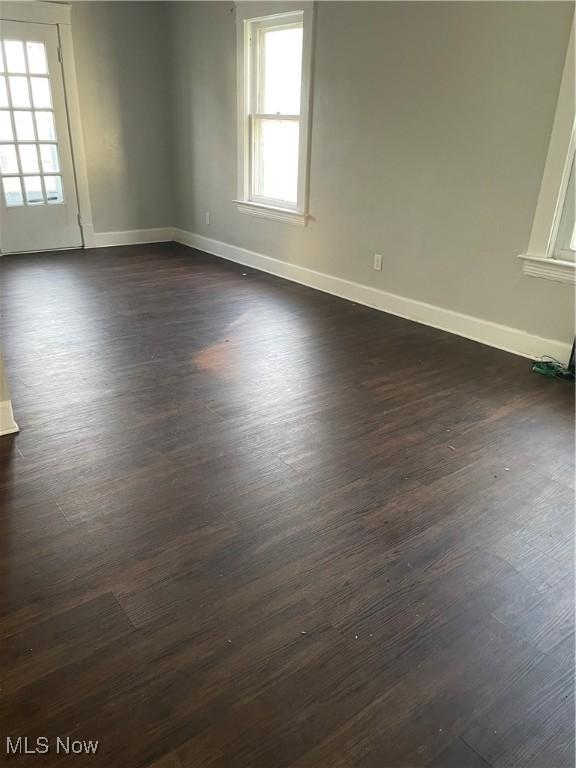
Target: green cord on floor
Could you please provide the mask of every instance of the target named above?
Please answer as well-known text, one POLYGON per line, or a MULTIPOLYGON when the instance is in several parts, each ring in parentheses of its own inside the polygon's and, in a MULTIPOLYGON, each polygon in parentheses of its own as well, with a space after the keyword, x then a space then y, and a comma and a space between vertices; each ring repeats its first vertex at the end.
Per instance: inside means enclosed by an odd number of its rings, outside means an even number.
POLYGON ((543 356, 540 360, 533 363, 532 370, 542 375, 568 381, 574 381, 574 373, 571 371, 564 365, 554 358, 543 356))

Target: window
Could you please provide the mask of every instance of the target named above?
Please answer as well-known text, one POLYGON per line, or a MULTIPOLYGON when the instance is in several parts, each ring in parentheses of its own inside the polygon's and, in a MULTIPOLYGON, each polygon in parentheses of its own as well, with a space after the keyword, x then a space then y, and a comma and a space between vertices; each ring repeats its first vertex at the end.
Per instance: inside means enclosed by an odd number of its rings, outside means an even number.
POLYGON ((555 240, 553 252, 553 258, 568 261, 575 261, 576 239, 575 212, 575 158, 573 153, 572 157, 570 170, 557 230, 555 240))
POLYGON ((575 198, 576 168, 575 152, 576 144, 575 95, 574 45, 575 31, 573 23, 565 57, 565 61, 547 155, 531 231, 527 252, 520 255, 523 265, 523 273, 529 276, 573 284, 576 284, 576 265, 575 198))
POLYGON ((63 203, 64 201, 50 84, 47 58, 44 42, 7 40, 0 41, 0 171, 6 207, 63 203))
POLYGON ((309 106, 311 7, 263 17, 239 19, 239 192, 238 196, 239 210, 299 225, 306 224, 308 148, 308 122, 309 106))

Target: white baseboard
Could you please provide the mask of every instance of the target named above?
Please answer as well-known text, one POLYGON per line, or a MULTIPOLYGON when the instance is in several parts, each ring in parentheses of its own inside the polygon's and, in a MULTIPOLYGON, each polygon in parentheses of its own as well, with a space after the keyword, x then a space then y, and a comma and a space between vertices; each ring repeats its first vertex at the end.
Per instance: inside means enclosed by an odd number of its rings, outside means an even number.
POLYGON ((107 247, 162 242, 168 242, 174 240, 174 229, 171 227, 160 228, 137 230, 131 230, 115 232, 95 232, 93 235, 93 247, 107 247))
POLYGON ((11 401, 7 400, 5 401, 0 401, 0 436, 17 433, 19 430, 14 418, 11 401))
POLYGON ((571 344, 530 334, 521 330, 411 299, 286 262, 252 251, 177 228, 172 232, 175 241, 212 254, 322 291, 330 294, 445 331, 509 352, 533 359, 548 355, 565 362, 569 357, 571 344))

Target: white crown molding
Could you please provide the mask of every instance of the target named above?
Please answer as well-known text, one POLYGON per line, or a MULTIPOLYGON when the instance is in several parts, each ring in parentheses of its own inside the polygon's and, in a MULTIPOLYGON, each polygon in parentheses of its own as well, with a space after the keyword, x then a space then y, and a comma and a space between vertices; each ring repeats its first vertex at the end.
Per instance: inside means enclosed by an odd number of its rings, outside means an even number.
POLYGON ((547 355, 566 362, 570 353, 571 343, 537 336, 521 330, 418 301, 292 264, 246 249, 176 228, 174 232, 174 239, 178 242, 191 247, 322 291, 330 294, 436 328, 503 350, 532 359, 547 355))

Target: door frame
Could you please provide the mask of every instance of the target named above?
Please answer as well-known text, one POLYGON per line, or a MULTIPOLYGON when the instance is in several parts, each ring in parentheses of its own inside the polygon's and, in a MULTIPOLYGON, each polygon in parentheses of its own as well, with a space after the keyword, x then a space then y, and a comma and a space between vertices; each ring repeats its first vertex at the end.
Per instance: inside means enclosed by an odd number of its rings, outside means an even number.
POLYGON ((95 243, 91 204, 90 200, 86 158, 81 119, 81 114, 73 47, 70 5, 37 0, 25 2, 10 0, 0 0, 0 21, 13 21, 52 25, 57 29, 63 77, 63 81, 73 165, 79 213, 79 224, 84 248, 94 247, 95 243))

